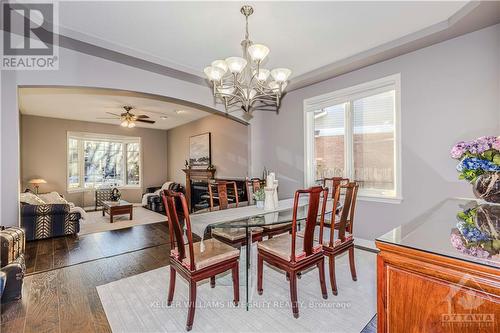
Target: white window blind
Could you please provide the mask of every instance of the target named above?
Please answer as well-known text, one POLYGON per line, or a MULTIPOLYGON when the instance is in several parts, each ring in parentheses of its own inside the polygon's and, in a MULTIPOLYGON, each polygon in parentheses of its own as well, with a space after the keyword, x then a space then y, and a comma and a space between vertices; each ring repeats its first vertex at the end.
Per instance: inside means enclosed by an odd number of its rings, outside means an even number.
POLYGON ((401 185, 399 123, 399 75, 386 78, 311 99, 305 101, 305 154, 306 158, 305 173, 306 185, 309 186, 325 177, 343 176, 356 181, 360 187, 360 197, 401 200, 401 185))

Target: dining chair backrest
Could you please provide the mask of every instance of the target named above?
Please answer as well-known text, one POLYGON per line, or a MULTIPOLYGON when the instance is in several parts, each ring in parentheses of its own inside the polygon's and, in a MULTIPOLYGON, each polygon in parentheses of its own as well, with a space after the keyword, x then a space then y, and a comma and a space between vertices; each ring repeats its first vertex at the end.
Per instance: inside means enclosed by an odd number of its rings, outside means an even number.
MULTIPOLYGON (((329 246, 332 246, 334 240, 333 237, 333 232, 335 223, 336 213, 339 206, 340 198, 341 186, 339 185, 340 186, 335 186, 333 187, 334 191, 332 195, 332 214, 331 212, 332 219, 331 223, 326 227, 331 228, 330 233, 329 232, 330 237, 326 241, 329 246)), ((323 222, 321 220, 320 223, 319 239, 323 241, 324 229, 325 227, 324 223, 324 219, 323 222)))
POLYGON ((349 212, 348 218, 348 222, 346 228, 346 229, 349 233, 353 234, 353 227, 355 211, 357 199, 357 195, 359 187, 359 186, 360 185, 355 182, 354 183, 355 185, 352 192, 351 197, 352 195, 351 202, 351 206, 349 212))
POLYGON ((253 179, 246 178, 246 187, 247 197, 249 204, 253 204, 254 201, 253 196, 258 190, 264 187, 265 187, 265 181, 258 178, 251 178, 253 179))
POLYGON ((234 194, 236 207, 238 207, 239 203, 237 184, 233 181, 217 181, 209 184, 209 191, 210 211, 214 210, 214 198, 216 193, 218 200, 218 204, 219 210, 227 209, 229 205, 228 187, 232 187, 234 194))
POLYGON ((189 256, 190 260, 189 267, 193 271, 195 267, 193 245, 193 239, 191 229, 189 212, 185 196, 180 192, 175 192, 171 190, 163 190, 162 197, 167 215, 171 246, 171 249, 177 252, 177 258, 181 263, 188 255, 185 249, 184 231, 179 217, 180 215, 177 210, 176 201, 180 201, 182 207, 184 220, 186 228, 186 239, 187 237, 189 256))
MULTIPOLYGON (((332 214, 332 223, 329 225, 330 229, 330 233, 329 246, 333 246, 336 240, 334 237, 335 233, 334 232, 335 228, 338 228, 338 239, 342 242, 344 242, 346 238, 346 231, 352 234, 352 223, 349 219, 351 215, 351 211, 355 205, 357 194, 358 184, 355 182, 350 182, 346 185, 343 185, 338 188, 338 191, 345 190, 345 194, 338 224, 335 220, 337 214, 332 214)), ((340 196, 340 192, 334 196, 336 196, 338 201, 340 196)), ((334 205, 336 204, 334 201, 334 205)))
POLYGON ((327 187, 329 189, 329 193, 331 193, 333 199, 334 193, 335 195, 336 187, 343 185, 347 185, 349 182, 349 178, 339 177, 331 177, 329 178, 323 178, 323 187, 327 187))
POLYGON ((247 178, 246 180, 247 190, 250 190, 255 193, 257 191, 261 188, 265 186, 265 180, 261 180, 260 178, 255 178, 249 179, 247 178))
MULTIPOLYGON (((317 223, 318 212, 321 208, 320 223, 321 227, 324 223, 324 218, 327 200, 321 200, 321 196, 322 194, 324 199, 328 197, 328 188, 324 188, 321 186, 315 186, 308 189, 298 190, 295 193, 294 200, 292 224, 292 238, 291 255, 290 257, 292 262, 296 262, 295 252, 296 248, 297 226, 297 213, 300 196, 303 194, 308 194, 309 198, 308 211, 305 224, 303 238, 304 239, 303 246, 303 252, 305 253, 306 257, 313 254, 314 240, 314 233, 317 223), (322 203, 320 208, 320 202, 322 203)), ((322 239, 320 239, 318 243, 322 244, 322 239)))

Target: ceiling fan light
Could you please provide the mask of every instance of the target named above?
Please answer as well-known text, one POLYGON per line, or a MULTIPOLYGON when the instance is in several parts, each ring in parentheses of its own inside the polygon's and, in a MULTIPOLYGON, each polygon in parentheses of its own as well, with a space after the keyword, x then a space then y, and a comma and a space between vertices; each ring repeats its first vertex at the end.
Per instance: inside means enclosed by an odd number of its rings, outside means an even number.
POLYGON ((221 68, 211 66, 207 66, 204 70, 205 73, 210 81, 219 81, 222 77, 224 73, 223 72, 221 68))
POLYGON ((270 51, 268 47, 262 44, 252 44, 252 45, 248 47, 248 52, 253 61, 260 61, 264 60, 269 53, 269 51, 270 51))
POLYGON ((287 81, 289 77, 291 74, 291 70, 286 68, 276 68, 271 71, 271 75, 276 82, 278 82, 278 83, 287 81))
POLYGON ((227 63, 223 60, 216 60, 212 62, 211 65, 213 67, 221 69, 224 75, 227 72, 228 68, 228 67, 227 63))
POLYGON ((129 122, 127 127, 130 128, 134 128, 136 126, 134 122, 129 122))
POLYGON ((225 59, 225 61, 227 65, 230 72, 234 74, 238 74, 241 73, 247 64, 247 60, 243 58, 239 57, 230 57, 225 59))
POLYGON ((270 74, 270 72, 268 69, 260 68, 258 72, 258 74, 256 70, 254 73, 256 77, 257 80, 261 82, 265 82, 268 78, 270 74))
POLYGON ((123 120, 120 125, 123 127, 127 127, 128 125, 128 121, 127 120, 123 120))

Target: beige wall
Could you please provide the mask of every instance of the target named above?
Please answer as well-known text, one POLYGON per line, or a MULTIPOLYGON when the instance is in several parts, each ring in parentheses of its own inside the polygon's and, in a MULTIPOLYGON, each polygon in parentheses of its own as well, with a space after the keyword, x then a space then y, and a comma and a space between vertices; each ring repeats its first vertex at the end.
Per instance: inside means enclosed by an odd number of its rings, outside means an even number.
MULTIPOLYGON (((129 129, 114 125, 25 115, 21 115, 21 181, 22 189, 28 187, 27 180, 34 178, 44 178, 48 183, 41 185, 40 192, 56 191, 65 195, 67 199, 80 206, 89 206, 94 204, 94 192, 66 193, 67 131, 98 133, 118 135, 127 135, 141 138, 142 146, 142 184, 143 188, 160 185, 167 180, 167 131, 162 130, 139 128, 129 129)), ((122 199, 132 202, 140 202, 143 189, 122 189, 122 199)))
POLYGON ((207 132, 211 132, 211 140, 212 164, 217 168, 216 177, 221 178, 238 178, 247 176, 248 168, 248 151, 249 147, 248 126, 236 122, 222 116, 215 115, 211 115, 195 121, 167 131, 168 159, 168 179, 185 185, 185 175, 183 170, 185 162, 189 157, 189 137, 207 132))

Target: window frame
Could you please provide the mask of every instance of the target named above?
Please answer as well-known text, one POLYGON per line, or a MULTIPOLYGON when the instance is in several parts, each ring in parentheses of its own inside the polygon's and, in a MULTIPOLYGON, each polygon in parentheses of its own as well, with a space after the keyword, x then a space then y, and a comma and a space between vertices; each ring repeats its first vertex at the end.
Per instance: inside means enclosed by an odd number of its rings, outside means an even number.
POLYGON ((102 141, 120 143, 122 146, 122 152, 123 156, 122 160, 123 176, 123 181, 124 185, 117 186, 118 189, 142 189, 143 175, 143 150, 141 137, 124 136, 98 133, 78 132, 67 131, 66 148, 66 189, 68 193, 76 193, 80 192, 91 191, 95 189, 95 187, 89 188, 85 188, 85 168, 83 142, 84 140, 95 141, 102 141), (128 156, 127 151, 127 143, 139 143, 139 184, 127 185, 128 179, 127 160, 128 156), (76 139, 78 144, 78 161, 79 183, 79 187, 70 187, 69 178, 69 161, 69 139, 76 139))
POLYGON ((361 200, 391 203, 399 203, 403 200, 402 193, 402 172, 401 149, 401 78, 400 73, 392 75, 332 92, 310 98, 304 100, 304 184, 306 188, 316 183, 315 174, 315 167, 314 112, 335 105, 342 104, 346 104, 344 112, 345 132, 344 148, 345 154, 344 163, 347 176, 352 175, 354 162, 352 154, 353 150, 353 126, 352 101, 387 91, 393 88, 395 92, 394 133, 394 144, 395 194, 392 196, 382 195, 378 192, 359 189, 358 196, 361 200))

